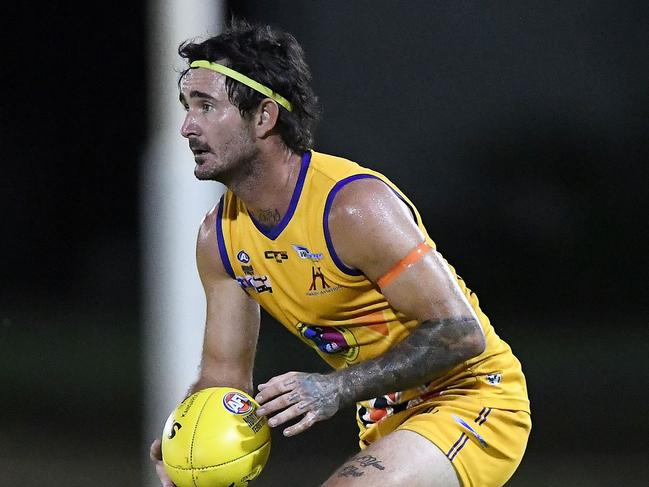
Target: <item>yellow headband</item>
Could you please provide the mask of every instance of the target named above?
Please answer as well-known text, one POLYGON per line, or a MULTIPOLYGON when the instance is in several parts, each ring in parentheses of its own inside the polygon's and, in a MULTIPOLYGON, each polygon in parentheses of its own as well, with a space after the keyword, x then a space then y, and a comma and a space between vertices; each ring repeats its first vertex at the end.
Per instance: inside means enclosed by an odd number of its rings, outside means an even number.
POLYGON ((269 88, 250 78, 226 66, 205 60, 197 60, 190 63, 190 68, 206 68, 222 74, 236 80, 262 94, 274 100, 289 111, 292 111, 292 106, 290 102, 281 95, 273 91, 269 88))

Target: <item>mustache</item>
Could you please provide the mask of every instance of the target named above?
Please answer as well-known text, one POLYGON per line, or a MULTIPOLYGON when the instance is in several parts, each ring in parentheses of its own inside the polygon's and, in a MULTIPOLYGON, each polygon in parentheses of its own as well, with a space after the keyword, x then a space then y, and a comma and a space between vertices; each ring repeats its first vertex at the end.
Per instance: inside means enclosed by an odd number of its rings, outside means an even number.
POLYGON ((189 146, 190 150, 194 152, 197 151, 209 151, 210 149, 209 145, 199 142, 200 141, 190 139, 189 142, 189 146))

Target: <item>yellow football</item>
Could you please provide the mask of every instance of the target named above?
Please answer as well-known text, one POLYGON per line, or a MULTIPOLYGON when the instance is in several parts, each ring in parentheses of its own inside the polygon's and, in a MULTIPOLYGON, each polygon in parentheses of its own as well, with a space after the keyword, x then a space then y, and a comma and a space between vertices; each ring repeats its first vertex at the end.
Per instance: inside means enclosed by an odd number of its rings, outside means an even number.
POLYGON ((271 440, 270 430, 265 417, 259 417, 255 412, 258 406, 254 399, 241 390, 225 387, 214 387, 201 390, 186 398, 168 417, 162 435, 162 452, 165 469, 172 480, 179 487, 244 487, 261 473, 269 457, 271 440))

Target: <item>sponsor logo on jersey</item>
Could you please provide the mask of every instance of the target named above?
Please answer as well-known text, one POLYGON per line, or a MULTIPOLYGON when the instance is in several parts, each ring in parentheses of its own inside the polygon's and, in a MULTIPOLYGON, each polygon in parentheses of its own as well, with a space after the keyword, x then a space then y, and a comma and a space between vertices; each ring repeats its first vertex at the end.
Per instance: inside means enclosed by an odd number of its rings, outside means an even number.
POLYGON ((252 290, 256 291, 258 293, 268 292, 272 293, 272 288, 270 278, 267 276, 262 276, 246 275, 244 276, 236 276, 236 280, 245 291, 252 290))
POLYGON ((248 276, 253 276, 254 274, 254 269, 252 265, 241 265, 243 273, 248 276))
POLYGON ((249 413, 253 411, 254 407, 249 399, 241 393, 232 391, 224 395, 223 400, 223 404, 226 409, 231 412, 235 414, 241 415, 249 413))
POLYGON ((285 251, 278 251, 268 250, 264 252, 264 255, 266 259, 274 259, 277 263, 282 263, 283 260, 287 260, 288 258, 288 253, 285 251))
POLYGON ((314 265, 312 268, 312 277, 311 286, 309 287, 309 291, 314 291, 318 290, 318 284, 320 285, 320 289, 324 290, 331 287, 326 281, 325 277, 321 270, 321 268, 314 265))
POLYGON ((306 293, 307 296, 319 296, 327 294, 338 291, 341 287, 338 285, 331 286, 327 281, 320 267, 313 264, 312 269, 312 277, 310 285, 306 293))
POLYGON ((292 244, 292 246, 295 251, 300 258, 301 259, 316 261, 323 260, 323 253, 312 253, 309 249, 305 247, 300 245, 292 244))
POLYGON ((492 373, 485 376, 488 383, 492 385, 496 385, 500 383, 502 380, 502 374, 500 373, 492 373))
POLYGON ((356 339, 352 333, 346 327, 321 327, 303 323, 299 323, 297 328, 301 336, 317 347, 321 351, 327 354, 341 354, 347 362, 352 362, 358 357, 359 349, 356 339))
POLYGON ((250 262, 250 256, 243 250, 241 250, 237 255, 237 259, 242 263, 246 264, 250 262))

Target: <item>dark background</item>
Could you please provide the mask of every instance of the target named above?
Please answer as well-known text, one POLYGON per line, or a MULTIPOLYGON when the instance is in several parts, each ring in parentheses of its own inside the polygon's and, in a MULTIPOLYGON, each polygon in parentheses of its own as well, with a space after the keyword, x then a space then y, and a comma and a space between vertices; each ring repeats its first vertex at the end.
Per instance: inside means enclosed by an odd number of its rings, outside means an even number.
MULTIPOLYGON (((479 296, 498 333, 514 348, 528 377, 534 424, 528 452, 511 486, 648 485, 649 383, 645 369, 649 355, 646 222, 649 139, 649 10, 643 1, 609 2, 599 1, 553 2, 232 1, 229 12, 289 29, 304 46, 324 110, 314 148, 350 158, 385 173, 415 201, 437 246, 479 296)), ((146 6, 98 2, 89 13, 81 2, 5 5, 3 14, 2 115, 0 119, 2 264, 0 274, 0 468, 8 485, 139 485, 146 455, 141 436, 142 409, 140 272, 139 181, 147 141, 146 6)), ((354 425, 349 411, 293 441, 277 439, 262 485, 292 485, 277 479, 288 471, 301 478, 301 485, 313 485, 354 449, 354 425)), ((264 319, 257 375, 259 380, 289 369, 322 367, 271 320, 264 319), (279 359, 268 353, 280 345, 287 351, 279 359)))

